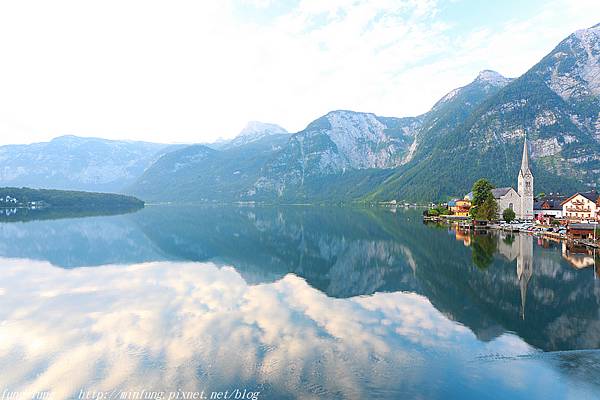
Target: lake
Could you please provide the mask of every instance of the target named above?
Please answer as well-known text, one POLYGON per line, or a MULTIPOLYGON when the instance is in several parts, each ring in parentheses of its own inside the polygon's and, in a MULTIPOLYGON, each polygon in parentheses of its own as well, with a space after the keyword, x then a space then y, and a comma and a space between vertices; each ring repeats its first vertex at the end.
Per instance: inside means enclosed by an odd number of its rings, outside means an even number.
POLYGON ((99 399, 197 398, 314 399, 499 399, 587 399, 600 398, 600 262, 594 253, 523 234, 472 235, 440 226, 424 225, 419 210, 352 209, 335 207, 259 207, 150 206, 138 212, 121 215, 5 222, 0 224, 0 397, 99 399))

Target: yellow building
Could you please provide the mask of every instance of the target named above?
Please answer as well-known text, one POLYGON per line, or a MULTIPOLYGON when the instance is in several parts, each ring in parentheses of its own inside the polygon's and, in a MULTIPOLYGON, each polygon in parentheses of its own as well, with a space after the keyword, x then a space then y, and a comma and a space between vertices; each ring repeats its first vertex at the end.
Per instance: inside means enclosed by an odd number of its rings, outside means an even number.
POLYGON ((464 199, 455 199, 448 202, 448 206, 449 210, 453 213, 453 215, 459 216, 463 216, 465 217, 469 215, 469 211, 471 207, 471 201, 464 199))

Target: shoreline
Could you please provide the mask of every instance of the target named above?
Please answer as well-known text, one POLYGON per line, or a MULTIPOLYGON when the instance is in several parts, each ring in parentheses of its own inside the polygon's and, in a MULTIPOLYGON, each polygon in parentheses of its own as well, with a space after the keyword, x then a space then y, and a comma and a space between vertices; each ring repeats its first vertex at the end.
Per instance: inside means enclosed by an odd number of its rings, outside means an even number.
MULTIPOLYGON (((475 232, 489 230, 500 231, 510 233, 515 233, 528 234, 532 236, 568 243, 568 244, 581 245, 592 248, 600 248, 600 245, 596 242, 578 239, 569 239, 567 235, 556 232, 544 231, 533 231, 526 229, 520 228, 516 226, 512 227, 506 227, 494 222, 484 221, 486 225, 475 225, 472 220, 467 217, 438 216, 433 217, 423 216, 423 222, 425 223, 430 222, 443 223, 449 226, 451 225, 455 225, 462 229, 464 229, 475 232)), ((551 228, 550 226, 539 226, 544 229, 551 228)))

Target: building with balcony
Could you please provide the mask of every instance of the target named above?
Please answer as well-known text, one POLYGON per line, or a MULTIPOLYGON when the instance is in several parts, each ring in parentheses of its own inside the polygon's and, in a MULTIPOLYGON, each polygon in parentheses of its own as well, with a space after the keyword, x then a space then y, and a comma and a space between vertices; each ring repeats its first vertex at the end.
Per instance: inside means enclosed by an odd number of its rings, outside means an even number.
POLYGON ((598 193, 594 190, 589 192, 579 192, 566 199, 561 203, 562 209, 562 216, 570 222, 580 222, 595 221, 598 216, 598 211, 600 204, 598 193))
POLYGON ((453 213, 453 215, 466 217, 469 215, 469 211, 471 207, 471 201, 464 199, 455 199, 448 202, 448 206, 449 210, 453 213))

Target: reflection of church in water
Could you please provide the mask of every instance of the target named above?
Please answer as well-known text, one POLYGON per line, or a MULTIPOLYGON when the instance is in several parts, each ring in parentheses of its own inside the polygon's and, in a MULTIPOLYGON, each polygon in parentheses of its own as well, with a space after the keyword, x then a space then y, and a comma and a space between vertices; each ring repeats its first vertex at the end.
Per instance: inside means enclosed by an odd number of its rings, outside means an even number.
POLYGON ((516 235, 511 236, 512 240, 500 240, 498 246, 498 252, 511 261, 516 260, 516 275, 520 291, 521 303, 521 318, 525 320, 525 311, 527 295, 527 288, 533 274, 533 237, 529 235, 516 235))

